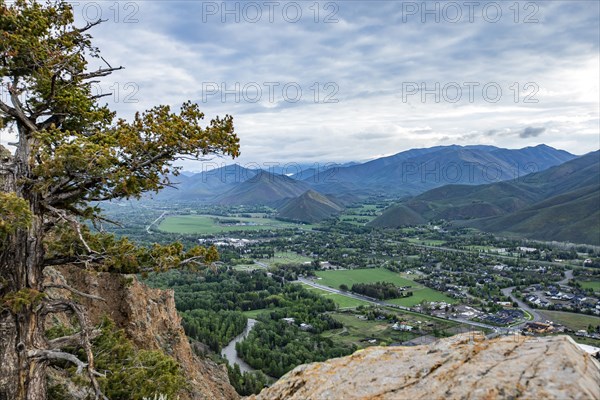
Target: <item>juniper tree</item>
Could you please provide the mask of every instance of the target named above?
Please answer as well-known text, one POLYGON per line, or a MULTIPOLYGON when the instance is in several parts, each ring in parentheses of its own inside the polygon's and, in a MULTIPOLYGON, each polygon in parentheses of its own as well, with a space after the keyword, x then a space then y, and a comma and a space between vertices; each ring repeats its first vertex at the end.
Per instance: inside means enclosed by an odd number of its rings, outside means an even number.
MULTIPOLYGON (((0 129, 12 130, 17 136, 14 154, 2 150, 0 157, 0 399, 44 399, 46 395, 46 371, 49 364, 55 362, 75 364, 78 370, 85 372, 97 398, 103 397, 97 382, 90 341, 95 333, 86 320, 85 310, 74 301, 47 297, 48 284, 44 284, 43 269, 51 265, 72 264, 83 268, 125 273, 137 272, 144 268, 164 269, 197 263, 205 265, 216 258, 215 250, 198 247, 186 250, 179 244, 141 248, 128 241, 86 227, 104 221, 97 202, 115 199, 138 197, 145 192, 159 190, 170 183, 169 178, 179 170, 172 164, 180 157, 199 158, 209 154, 239 155, 239 141, 234 132, 232 117, 216 118, 203 124, 204 115, 195 103, 185 102, 176 113, 164 104, 137 114, 129 121, 118 118, 92 90, 93 82, 122 68, 109 66, 93 43, 89 31, 102 21, 75 26, 72 6, 61 0, 44 4, 30 0, 18 0, 10 4, 0 0, 0 71, 2 90, 7 94, 0 99, 0 129), (49 341, 44 334, 44 321, 50 314, 70 312, 79 320, 77 333, 49 341), (79 346, 87 356, 82 360, 63 350, 64 346, 79 346), (102 66, 92 69, 90 61, 102 66)), ((80 296, 95 297, 65 285, 57 285, 80 296)))

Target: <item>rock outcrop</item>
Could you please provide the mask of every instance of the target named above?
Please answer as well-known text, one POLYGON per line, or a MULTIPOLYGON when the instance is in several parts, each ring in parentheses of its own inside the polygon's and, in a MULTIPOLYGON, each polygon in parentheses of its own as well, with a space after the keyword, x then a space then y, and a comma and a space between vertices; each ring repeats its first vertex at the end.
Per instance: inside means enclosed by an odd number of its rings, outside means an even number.
MULTIPOLYGON (((83 292, 102 297, 106 302, 78 297, 77 301, 86 307, 88 316, 92 323, 96 324, 106 315, 116 322, 117 327, 124 329, 127 335, 137 347, 149 350, 161 350, 178 361, 191 388, 180 393, 180 400, 213 399, 238 399, 239 397, 229 382, 226 369, 207 359, 200 359, 193 353, 187 338, 180 323, 180 318, 176 311, 173 290, 152 289, 141 283, 132 275, 126 276, 116 274, 87 272, 76 267, 67 267, 45 269, 46 279, 50 282, 69 285, 83 292)), ((51 289, 60 292, 61 297, 72 297, 71 292, 61 289, 51 289)))
POLYGON ((370 347, 343 358, 299 366, 284 376, 271 387, 249 398, 253 400, 360 399, 394 400, 477 399, 576 399, 587 400, 600 399, 600 365, 598 361, 581 351, 571 338, 564 336, 538 338, 528 337, 504 337, 487 341, 480 333, 472 336, 460 335, 438 341, 430 345, 414 347, 370 347))

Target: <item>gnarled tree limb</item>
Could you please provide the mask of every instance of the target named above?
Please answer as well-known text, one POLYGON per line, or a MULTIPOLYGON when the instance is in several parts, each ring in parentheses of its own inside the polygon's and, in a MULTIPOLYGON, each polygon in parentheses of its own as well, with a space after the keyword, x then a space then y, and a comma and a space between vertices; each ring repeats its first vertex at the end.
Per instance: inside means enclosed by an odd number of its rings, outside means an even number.
POLYGON ((79 333, 80 337, 80 343, 84 350, 88 361, 82 368, 86 367, 88 372, 88 376, 91 382, 95 392, 95 398, 98 399, 108 400, 103 394, 96 379, 97 373, 94 368, 94 357, 91 344, 91 329, 85 313, 83 307, 73 302, 65 300, 54 300, 44 302, 40 312, 43 316, 49 313, 65 312, 70 310, 73 311, 77 318, 81 329, 79 333))
MULTIPOLYGON (((80 331, 76 333, 71 335, 61 337, 48 341, 49 348, 53 350, 57 350, 62 349, 66 347, 77 347, 82 345, 82 336, 80 331)), ((97 329, 89 331, 89 338, 93 339, 97 337, 101 334, 101 330, 97 329)))
POLYGON ((64 284, 56 284, 52 283, 50 284, 46 284, 45 283, 44 288, 51 288, 62 289, 67 290, 77 295, 87 298, 95 300, 99 300, 105 302, 106 304, 106 300, 102 297, 82 292, 68 285, 64 284))
POLYGON ((37 349, 35 350, 30 350, 27 354, 29 358, 37 358, 37 359, 50 361, 55 360, 65 360, 71 362, 77 366, 77 373, 79 374, 89 365, 80 360, 73 354, 56 350, 37 349))

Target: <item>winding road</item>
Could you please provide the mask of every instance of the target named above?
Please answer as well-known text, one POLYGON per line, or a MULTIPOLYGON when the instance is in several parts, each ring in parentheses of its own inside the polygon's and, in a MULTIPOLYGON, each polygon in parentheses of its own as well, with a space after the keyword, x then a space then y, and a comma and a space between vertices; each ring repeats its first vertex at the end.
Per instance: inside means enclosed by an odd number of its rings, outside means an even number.
POLYGON ((570 280, 573 279, 573 270, 567 270, 569 271, 565 271, 565 278, 557 283, 560 285, 567 285, 570 280))
MULTIPOLYGON (((526 311, 532 315, 533 319, 532 321, 527 321, 515 326, 520 328, 524 326, 528 322, 537 322, 541 321, 545 319, 537 310, 532 308, 512 294, 512 293, 515 288, 515 286, 501 289, 502 295, 509 297, 512 301, 517 303, 520 308, 526 311)), ((565 278, 556 284, 562 285, 566 285, 570 279, 573 279, 573 270, 566 270, 565 273, 565 278)))
POLYGON ((512 293, 515 288, 515 286, 501 289, 502 294, 510 298, 514 302, 516 302, 519 307, 523 310, 529 313, 534 318, 530 321, 526 321, 514 327, 522 328, 527 322, 538 322, 543 319, 539 313, 534 309, 530 307, 525 303, 512 294, 512 293))

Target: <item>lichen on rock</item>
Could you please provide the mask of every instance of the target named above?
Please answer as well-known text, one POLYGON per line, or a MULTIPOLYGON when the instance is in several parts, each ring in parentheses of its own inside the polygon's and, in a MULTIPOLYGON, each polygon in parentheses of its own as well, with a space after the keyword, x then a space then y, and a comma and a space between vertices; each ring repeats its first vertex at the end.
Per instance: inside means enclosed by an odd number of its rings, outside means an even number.
POLYGON ((376 399, 381 400, 488 399, 574 399, 587 400, 600 399, 600 364, 586 353, 582 352, 569 336, 557 336, 540 338, 517 336, 486 340, 482 334, 460 335, 440 340, 429 345, 413 347, 370 347, 346 357, 300 366, 289 372, 271 387, 262 391, 258 396, 249 396, 249 400, 291 400, 376 399))

